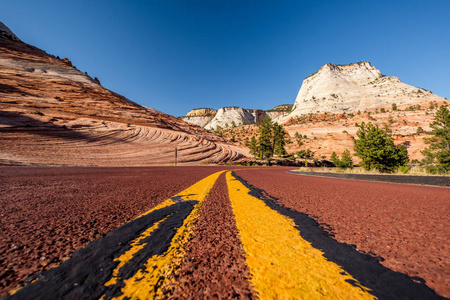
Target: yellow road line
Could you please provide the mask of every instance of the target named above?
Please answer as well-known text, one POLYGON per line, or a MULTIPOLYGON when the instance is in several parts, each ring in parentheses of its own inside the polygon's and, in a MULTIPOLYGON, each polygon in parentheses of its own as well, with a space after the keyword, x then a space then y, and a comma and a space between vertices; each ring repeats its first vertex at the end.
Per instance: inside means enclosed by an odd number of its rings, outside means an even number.
POLYGON ((199 207, 206 198, 209 192, 220 175, 225 171, 220 171, 209 176, 198 182, 175 196, 180 198, 185 201, 190 200, 200 201, 184 221, 182 226, 177 231, 167 251, 160 255, 155 255, 146 261, 144 270, 138 270, 131 278, 124 280, 125 286, 121 290, 123 294, 113 299, 153 299, 161 296, 165 286, 173 284, 168 276, 173 273, 175 269, 180 263, 185 253, 184 248, 185 244, 187 243, 192 232, 192 223, 198 216, 199 207))
POLYGON ((152 232, 158 227, 160 223, 164 222, 170 215, 157 222, 152 226, 148 228, 137 238, 131 242, 131 248, 119 257, 114 259, 114 261, 120 261, 119 265, 113 270, 112 278, 107 282, 106 281, 105 286, 108 286, 117 284, 119 271, 128 262, 132 259, 134 254, 135 254, 141 250, 145 247, 146 243, 141 243, 142 240, 151 235, 152 232))
POLYGON ((252 277, 251 282, 260 299, 318 299, 322 298, 339 299, 374 299, 367 288, 362 286, 355 286, 346 281, 358 282, 348 274, 338 265, 327 260, 321 251, 312 247, 312 245, 301 237, 292 219, 282 215, 268 207, 263 201, 250 195, 250 190, 239 181, 234 178, 230 171, 226 175, 229 195, 243 246, 246 253, 246 260, 252 277))

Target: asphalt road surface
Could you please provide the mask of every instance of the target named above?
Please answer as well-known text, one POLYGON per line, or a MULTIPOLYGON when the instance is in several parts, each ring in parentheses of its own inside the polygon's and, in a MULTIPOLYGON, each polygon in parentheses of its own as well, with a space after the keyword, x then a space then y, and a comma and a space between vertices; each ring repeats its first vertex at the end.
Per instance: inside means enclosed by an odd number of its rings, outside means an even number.
POLYGON ((449 188, 316 177, 286 173, 290 168, 268 167, 206 167, 97 168, 1 168, 0 179, 1 220, 0 225, 0 285, 5 299, 64 299, 251 298, 274 299, 284 298, 381 299, 440 299, 450 296, 449 218, 450 192, 449 188))

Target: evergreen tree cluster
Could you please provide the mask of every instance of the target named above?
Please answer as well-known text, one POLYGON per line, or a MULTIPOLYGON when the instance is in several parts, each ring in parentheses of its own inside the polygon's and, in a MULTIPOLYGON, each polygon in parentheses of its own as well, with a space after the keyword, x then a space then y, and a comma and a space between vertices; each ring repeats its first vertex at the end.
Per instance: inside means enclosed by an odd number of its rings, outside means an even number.
POLYGON ((253 135, 249 145, 250 150, 250 154, 257 158, 262 159, 269 159, 275 155, 281 156, 286 154, 285 146, 288 141, 285 139, 286 132, 280 124, 271 121, 270 117, 266 116, 263 120, 259 127, 259 136, 257 140, 253 135))
POLYGON ((383 128, 373 125, 370 121, 367 125, 363 122, 359 127, 357 134, 358 139, 355 139, 354 144, 355 155, 361 158, 361 164, 366 170, 376 169, 382 172, 392 172, 400 166, 404 166, 408 163, 409 159, 406 147, 403 145, 395 146, 394 143, 391 131, 387 127, 383 128))

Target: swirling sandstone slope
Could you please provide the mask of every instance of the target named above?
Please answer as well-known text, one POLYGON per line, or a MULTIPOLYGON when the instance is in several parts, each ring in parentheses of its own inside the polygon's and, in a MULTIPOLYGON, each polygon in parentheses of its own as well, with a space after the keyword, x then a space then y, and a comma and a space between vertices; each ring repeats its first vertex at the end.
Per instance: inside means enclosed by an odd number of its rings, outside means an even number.
POLYGON ((99 80, 77 70, 68 59, 60 59, 50 55, 37 48, 22 42, 6 31, 7 27, 0 23, 0 86, 0 164, 54 164, 114 166, 132 166, 173 163, 177 148, 179 163, 213 163, 239 160, 245 156, 245 151, 200 128, 163 113, 137 104, 101 86, 99 80))

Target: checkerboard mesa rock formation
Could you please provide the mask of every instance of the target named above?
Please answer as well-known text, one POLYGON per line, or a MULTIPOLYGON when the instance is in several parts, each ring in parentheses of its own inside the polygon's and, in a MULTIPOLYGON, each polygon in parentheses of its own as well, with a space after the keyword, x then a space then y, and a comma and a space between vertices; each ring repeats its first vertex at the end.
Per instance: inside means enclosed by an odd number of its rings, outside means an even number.
POLYGON ((23 42, 0 22, 0 165, 27 165, 34 164, 57 165, 142 166, 148 165, 173 163, 175 149, 177 149, 178 163, 211 163, 235 161, 243 158, 247 152, 208 131, 156 110, 138 104, 101 86, 99 80, 80 71, 66 58, 61 59, 23 42))
POLYGON ((400 109, 416 105, 428 106, 431 101, 441 102, 446 99, 433 94, 427 90, 409 85, 402 82, 397 77, 384 75, 376 68, 368 62, 360 62, 344 65, 326 64, 316 72, 305 78, 296 98, 293 111, 281 121, 286 123, 290 118, 303 115, 329 112, 336 113, 366 111, 384 108, 390 109, 394 103, 400 109))

